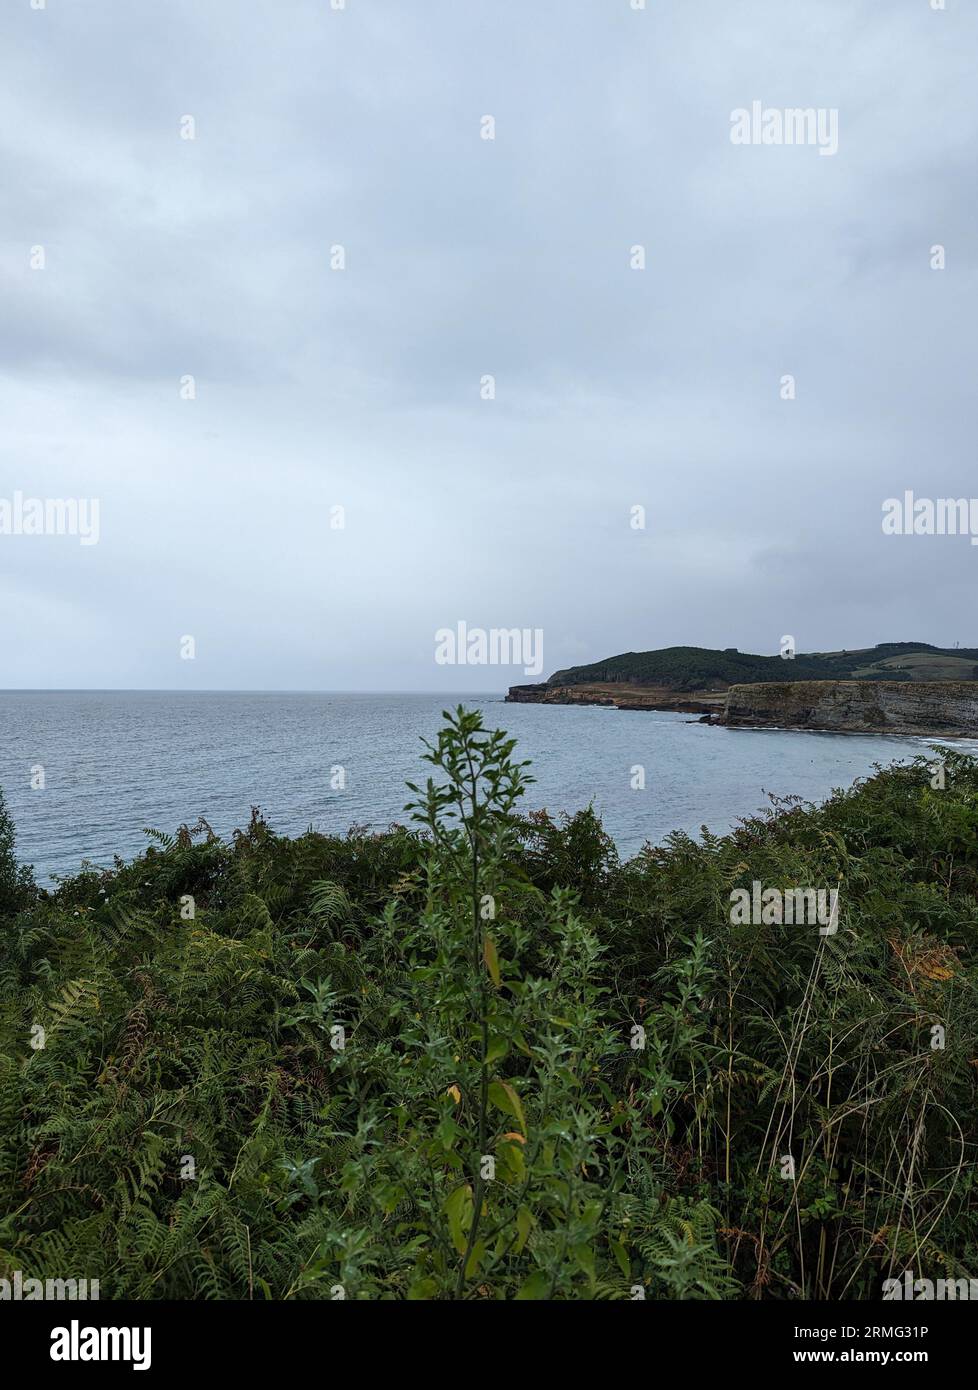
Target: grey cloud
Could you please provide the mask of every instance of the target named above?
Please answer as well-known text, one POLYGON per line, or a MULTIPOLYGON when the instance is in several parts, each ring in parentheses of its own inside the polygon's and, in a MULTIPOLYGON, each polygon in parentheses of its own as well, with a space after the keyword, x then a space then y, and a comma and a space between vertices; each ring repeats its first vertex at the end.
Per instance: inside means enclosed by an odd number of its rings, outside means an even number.
POLYGON ((884 538, 879 505, 906 486, 933 497, 974 491, 975 64, 978 21, 968 10, 841 0, 630 6, 549 0, 352 0, 338 13, 321 0, 50 4, 44 12, 7 6, 0 27, 8 75, 0 105, 2 175, 0 397, 6 426, 0 492, 100 497, 103 539, 87 552, 56 538, 0 538, 0 594, 12 633, 2 685, 501 688, 522 674, 435 666, 432 634, 446 623, 544 627, 547 670, 621 650, 683 642, 772 651, 785 630, 811 648, 908 638, 978 642, 964 627, 978 570, 978 549, 953 538, 884 538), (756 99, 773 106, 837 106, 840 150, 733 147, 729 112, 756 99), (199 633, 198 663, 176 659, 179 634, 199 633), (628 529, 631 504, 647 507, 647 533, 628 529), (930 271, 929 246, 947 245, 948 270, 930 271), (646 246, 647 270, 629 270, 629 247, 646 246), (347 530, 330 531, 329 507, 347 507, 347 530), (346 247, 347 271, 329 270, 329 247, 346 247), (778 399, 783 374, 797 377, 797 400, 778 399), (196 116, 197 140, 178 138, 183 114, 196 116), (44 272, 27 267, 34 244, 49 252, 44 272), (180 401, 177 383, 196 377, 197 400, 180 401), (496 141, 478 138, 483 114, 497 120, 496 141), (478 397, 485 373, 496 376, 496 400, 478 397))

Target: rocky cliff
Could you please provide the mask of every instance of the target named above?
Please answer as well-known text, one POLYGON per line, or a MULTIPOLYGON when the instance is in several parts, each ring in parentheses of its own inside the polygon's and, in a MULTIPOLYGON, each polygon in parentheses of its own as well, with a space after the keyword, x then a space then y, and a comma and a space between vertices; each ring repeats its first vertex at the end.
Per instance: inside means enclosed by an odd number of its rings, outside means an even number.
POLYGON ((912 734, 937 737, 978 736, 978 681, 907 682, 833 680, 731 685, 727 693, 722 713, 713 721, 729 727, 779 727, 846 732, 912 734))
POLYGON ((724 697, 723 692, 679 692, 663 686, 637 686, 622 682, 595 683, 568 686, 546 683, 512 686, 506 696, 506 703, 541 703, 551 705, 602 705, 624 710, 660 710, 701 714, 720 711, 724 697))

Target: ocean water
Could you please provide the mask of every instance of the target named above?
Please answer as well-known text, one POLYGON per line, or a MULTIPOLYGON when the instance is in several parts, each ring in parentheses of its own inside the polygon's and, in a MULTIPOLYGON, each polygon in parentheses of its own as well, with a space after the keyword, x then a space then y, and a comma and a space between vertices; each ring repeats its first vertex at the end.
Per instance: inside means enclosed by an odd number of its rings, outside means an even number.
POLYGON ((459 703, 482 708, 487 726, 508 729, 537 778, 523 805, 556 813, 580 809, 592 801, 624 856, 680 828, 695 834, 704 825, 719 833, 768 804, 767 793, 819 800, 882 764, 906 760, 929 745, 921 739, 714 728, 681 713, 618 711, 610 708, 506 704, 496 695, 104 692, 0 692, 0 780, 16 825, 18 858, 34 864, 39 881, 77 871, 84 859, 104 867, 147 846, 146 826, 170 832, 202 814, 221 835, 247 823, 254 803, 279 833, 299 833, 309 828, 342 834, 355 822, 379 830, 404 817, 405 781, 427 776, 419 738, 435 736, 443 708, 459 703), (331 790, 331 768, 345 768, 345 790, 331 790), (645 790, 631 789, 632 768, 645 768, 645 790), (44 767, 44 789, 31 789, 32 767, 44 767))

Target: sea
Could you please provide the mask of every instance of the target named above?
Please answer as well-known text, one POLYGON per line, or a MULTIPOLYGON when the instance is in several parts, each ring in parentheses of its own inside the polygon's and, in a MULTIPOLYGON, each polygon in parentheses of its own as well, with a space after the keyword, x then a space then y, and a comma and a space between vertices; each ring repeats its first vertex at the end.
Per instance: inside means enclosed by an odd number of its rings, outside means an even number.
POLYGON ((110 868, 116 855, 129 859, 148 846, 147 827, 170 833, 202 816, 222 836, 247 825, 253 805, 279 833, 345 833, 353 824, 379 831, 406 821, 407 781, 428 777, 421 739, 435 737, 445 708, 481 708, 487 727, 508 730, 536 779, 522 805, 558 816, 593 804, 623 858, 663 841, 675 829, 697 835, 702 826, 720 834, 770 804, 770 796, 796 796, 814 803, 872 773, 874 767, 908 760, 933 745, 919 738, 720 728, 699 723, 690 714, 505 703, 501 695, 336 693, 0 691, 0 782, 17 831, 16 853, 46 886, 88 864, 110 868))

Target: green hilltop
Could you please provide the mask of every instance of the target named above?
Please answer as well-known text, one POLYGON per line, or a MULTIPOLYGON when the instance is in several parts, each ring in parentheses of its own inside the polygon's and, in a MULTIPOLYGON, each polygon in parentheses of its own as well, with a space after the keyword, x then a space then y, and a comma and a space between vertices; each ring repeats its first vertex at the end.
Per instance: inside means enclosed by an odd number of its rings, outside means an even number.
POLYGON ((733 683, 760 683, 790 680, 826 680, 841 679, 919 681, 978 679, 978 648, 944 648, 921 642, 899 642, 846 651, 797 653, 793 659, 740 652, 737 648, 718 649, 678 646, 643 652, 631 652, 555 672, 545 683, 549 686, 567 686, 602 682, 662 686, 678 690, 722 689, 733 683))

